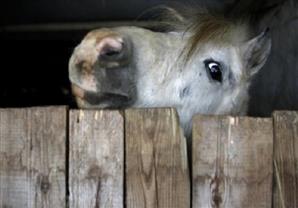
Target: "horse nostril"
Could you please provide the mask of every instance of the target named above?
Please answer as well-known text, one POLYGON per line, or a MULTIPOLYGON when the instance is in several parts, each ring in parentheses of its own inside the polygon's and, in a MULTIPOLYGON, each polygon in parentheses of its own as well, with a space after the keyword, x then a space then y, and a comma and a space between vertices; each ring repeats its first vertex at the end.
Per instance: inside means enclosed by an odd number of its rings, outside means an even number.
POLYGON ((114 58, 112 57, 116 58, 120 56, 119 55, 121 54, 121 49, 119 50, 120 49, 109 48, 105 48, 101 51, 100 56, 102 58, 114 58))
POLYGON ((129 59, 131 51, 130 48, 130 44, 128 40, 124 40, 124 38, 117 36, 108 36, 110 37, 105 37, 101 39, 97 42, 97 44, 96 48, 98 52, 98 61, 97 63, 103 68, 109 69, 116 68, 123 66, 129 63, 129 59))

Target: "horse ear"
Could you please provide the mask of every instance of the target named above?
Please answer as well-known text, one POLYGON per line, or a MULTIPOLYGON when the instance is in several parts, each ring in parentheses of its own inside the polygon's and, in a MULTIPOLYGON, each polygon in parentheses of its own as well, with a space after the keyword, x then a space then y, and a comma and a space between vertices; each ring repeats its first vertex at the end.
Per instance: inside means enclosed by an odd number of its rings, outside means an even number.
POLYGON ((240 48, 242 59, 244 64, 245 72, 249 77, 253 75, 258 72, 265 63, 270 53, 271 47, 271 39, 268 34, 269 30, 269 28, 266 29, 266 30, 256 37, 244 43, 240 48))

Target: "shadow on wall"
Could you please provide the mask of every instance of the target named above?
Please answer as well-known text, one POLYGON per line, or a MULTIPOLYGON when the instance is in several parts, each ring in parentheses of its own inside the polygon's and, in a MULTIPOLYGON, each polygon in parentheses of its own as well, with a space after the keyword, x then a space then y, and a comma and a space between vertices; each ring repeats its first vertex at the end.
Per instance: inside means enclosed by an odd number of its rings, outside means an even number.
POLYGON ((0 37, 0 44, 1 48, 0 53, 1 61, 0 92, 0 107, 18 107, 42 105, 69 105, 74 106, 74 102, 70 94, 68 76, 68 60, 72 52, 73 48, 77 43, 77 40, 69 39, 47 39, 42 36, 49 36, 48 33, 38 35, 40 37, 34 38, 37 34, 27 33, 19 33, 15 34, 9 34, 10 37, 0 37))
POLYGON ((1 2, 0 13, 0 24, 5 25, 28 24, 56 22, 81 22, 126 20, 134 20, 145 11, 153 7, 163 4, 172 5, 176 5, 180 3, 194 5, 198 4, 205 5, 213 9, 220 9, 224 4, 233 2, 236 0, 125 0, 127 1, 119 0, 86 0, 82 1, 78 0, 69 1, 65 0, 41 0, 37 1, 33 0, 7 0, 1 2))

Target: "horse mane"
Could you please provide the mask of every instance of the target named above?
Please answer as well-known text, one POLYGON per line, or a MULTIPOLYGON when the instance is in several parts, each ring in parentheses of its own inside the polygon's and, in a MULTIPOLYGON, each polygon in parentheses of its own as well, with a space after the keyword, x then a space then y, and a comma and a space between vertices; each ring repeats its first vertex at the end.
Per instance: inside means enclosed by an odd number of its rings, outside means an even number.
POLYGON ((230 18, 226 16, 222 13, 213 13, 209 10, 198 6, 190 7, 180 5, 179 9, 174 8, 170 7, 162 7, 163 11, 161 15, 161 24, 170 31, 189 33, 190 35, 183 51, 185 54, 186 61, 190 60, 192 56, 196 51, 202 43, 213 42, 222 43, 233 42, 237 42, 241 41, 248 36, 248 25, 245 20, 245 18, 230 18))
POLYGON ((196 17, 195 21, 190 21, 189 23, 190 25, 188 30, 189 30, 192 35, 190 37, 188 41, 186 46, 187 52, 186 58, 190 60, 191 57, 195 52, 198 48, 198 47, 201 43, 205 43, 211 41, 221 42, 225 42, 229 40, 231 30, 235 27, 234 23, 220 16, 215 16, 209 13, 201 13, 196 15, 196 17))

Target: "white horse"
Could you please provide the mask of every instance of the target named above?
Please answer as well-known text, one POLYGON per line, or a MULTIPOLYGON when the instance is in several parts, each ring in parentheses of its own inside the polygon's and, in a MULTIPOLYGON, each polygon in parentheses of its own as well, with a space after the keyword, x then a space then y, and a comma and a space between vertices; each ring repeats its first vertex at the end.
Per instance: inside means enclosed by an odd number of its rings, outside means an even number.
POLYGON ((69 63, 69 75, 72 85, 72 89, 80 108, 120 108, 135 107, 139 108, 156 107, 173 107, 177 109, 182 127, 183 127, 187 136, 191 131, 191 121, 194 114, 219 114, 242 115, 246 114, 249 98, 248 92, 252 77, 259 71, 264 64, 270 52, 271 44, 267 31, 252 37, 249 28, 245 23, 228 21, 202 12, 195 22, 183 19, 183 23, 175 31, 164 33, 155 32, 141 28, 131 27, 105 28, 91 31, 74 50, 69 63))

